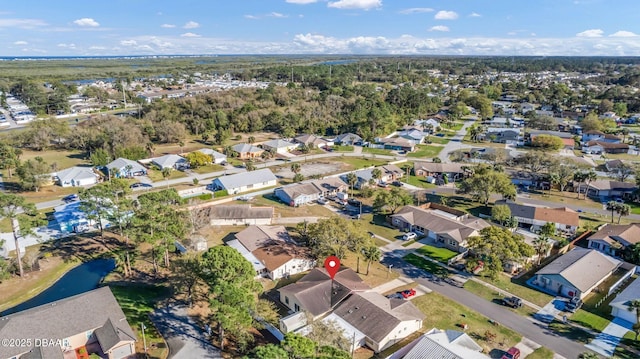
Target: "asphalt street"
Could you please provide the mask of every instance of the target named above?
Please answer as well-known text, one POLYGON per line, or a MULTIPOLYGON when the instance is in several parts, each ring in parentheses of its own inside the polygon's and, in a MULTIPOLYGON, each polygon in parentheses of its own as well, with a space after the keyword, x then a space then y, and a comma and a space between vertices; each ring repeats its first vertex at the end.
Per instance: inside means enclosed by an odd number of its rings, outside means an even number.
POLYGON ((429 280, 430 276, 428 272, 417 268, 405 262, 401 259, 391 254, 386 254, 381 262, 386 266, 392 265, 392 269, 400 274, 413 279, 418 283, 448 298, 452 301, 460 303, 505 326, 519 333, 525 337, 544 346, 569 359, 576 359, 580 353, 587 351, 583 344, 575 342, 563 337, 559 336, 547 328, 545 324, 531 318, 526 318, 502 307, 498 304, 490 302, 469 292, 464 289, 453 286, 442 281, 438 284, 429 280))

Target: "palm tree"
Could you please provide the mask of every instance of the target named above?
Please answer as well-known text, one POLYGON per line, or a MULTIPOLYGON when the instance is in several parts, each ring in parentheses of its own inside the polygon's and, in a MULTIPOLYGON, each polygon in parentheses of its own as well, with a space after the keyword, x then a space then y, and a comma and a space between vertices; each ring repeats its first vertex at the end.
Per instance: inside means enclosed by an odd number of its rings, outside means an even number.
POLYGON ((182 140, 181 140, 178 142, 180 149, 181 156, 183 153, 183 149, 185 145, 185 142, 182 140))
POLYGON ((538 261, 537 265, 540 265, 542 259, 548 252, 551 246, 551 243, 549 242, 549 238, 543 235, 539 235, 533 242, 533 246, 538 256, 537 263, 538 261))
POLYGON ((615 222, 614 221, 614 212, 617 212, 620 205, 618 202, 614 201, 608 201, 606 205, 606 210, 612 211, 611 212, 611 223, 615 222))
POLYGON ((626 136, 628 136, 630 131, 628 130, 630 129, 624 128, 621 131, 622 137, 623 135, 622 143, 624 143, 626 138, 626 136))
POLYGON ((166 167, 162 169, 162 177, 165 179, 167 184, 167 188, 169 188, 169 180, 168 180, 171 175, 172 171, 173 170, 169 167, 166 167))
POLYGON ((255 143, 255 137, 253 136, 249 136, 247 140, 248 145, 249 144, 251 144, 255 143))
POLYGON ((363 254, 364 258, 367 262, 367 268, 366 275, 369 275, 370 265, 372 261, 376 261, 377 262, 381 260, 382 254, 381 250, 376 246, 374 244, 363 249, 363 254))
POLYGON ((351 172, 346 175, 347 182, 348 184, 351 188, 351 195, 353 195, 353 193, 354 187, 358 180, 358 179, 357 175, 353 172, 351 172))
POLYGON ((300 173, 301 169, 301 167, 299 163, 292 163, 291 166, 291 171, 295 174, 296 174, 300 173))
POLYGON ((640 300, 637 299, 632 301, 627 305, 630 312, 634 312, 635 310, 636 318, 636 322, 633 327, 636 334, 636 336, 635 340, 637 341, 640 334, 640 300))
POLYGON ((38 214, 34 204, 25 202, 25 198, 17 195, 0 193, 0 217, 8 218, 11 223, 15 246, 18 268, 20 277, 24 276, 21 253, 19 243, 19 238, 29 231, 30 227, 20 228, 19 213, 21 212, 29 216, 34 216, 38 214))
MULTIPOLYGON (((578 183, 577 187, 578 197, 577 196, 578 200, 580 196, 580 184, 584 182, 586 178, 586 174, 584 172, 578 171, 580 172, 575 172, 573 176, 573 181, 578 183)), ((585 189, 585 195, 586 197, 586 193, 588 189, 585 189)))
POLYGON ((590 171, 585 174, 586 187, 584 199, 586 199, 589 188, 590 183, 595 180, 597 179, 597 175, 595 171, 592 168, 590 171))
POLYGON ((620 204, 617 209, 616 212, 617 212, 619 216, 618 220, 618 224, 620 224, 621 218, 623 216, 628 216, 630 213, 631 209, 629 205, 627 204, 620 204))
POLYGON ((373 178, 376 182, 380 180, 382 176, 382 171, 378 168, 374 168, 372 171, 372 180, 373 178))

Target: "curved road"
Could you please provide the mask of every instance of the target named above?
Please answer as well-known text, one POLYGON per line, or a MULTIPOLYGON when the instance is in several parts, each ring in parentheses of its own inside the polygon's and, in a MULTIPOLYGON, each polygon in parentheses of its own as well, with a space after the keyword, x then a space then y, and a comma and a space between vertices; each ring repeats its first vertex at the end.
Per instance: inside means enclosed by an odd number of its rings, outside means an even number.
POLYGON ((392 254, 386 254, 381 262, 386 266, 392 265, 392 269, 404 276, 408 277, 455 302, 462 304, 503 325, 519 333, 529 339, 552 350, 556 353, 570 359, 576 359, 580 353, 588 351, 583 344, 575 342, 564 337, 559 336, 546 328, 546 324, 541 323, 531 318, 527 318, 508 310, 497 304, 488 301, 471 293, 464 289, 447 284, 441 281, 439 285, 428 280, 428 273, 407 263, 392 254))

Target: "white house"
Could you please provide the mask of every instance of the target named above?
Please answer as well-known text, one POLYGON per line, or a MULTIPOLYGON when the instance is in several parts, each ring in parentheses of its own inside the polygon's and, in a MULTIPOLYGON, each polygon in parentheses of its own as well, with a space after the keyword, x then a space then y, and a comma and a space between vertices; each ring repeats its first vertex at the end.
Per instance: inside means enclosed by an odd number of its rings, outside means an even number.
POLYGON ((189 167, 189 163, 185 158, 175 154, 169 154, 158 157, 152 159, 151 163, 161 169, 168 168, 172 169, 181 170, 189 167))
POLYGON ((56 180, 58 185, 64 187, 83 186, 87 186, 92 185, 97 183, 99 176, 94 172, 93 168, 89 167, 83 167, 75 166, 58 172, 53 174, 53 176, 56 180))
POLYGON ((147 174, 147 169, 142 165, 135 161, 123 158, 118 158, 110 163, 106 166, 109 172, 114 170, 116 177, 122 177, 143 176, 147 174))
POLYGON ((440 359, 444 358, 483 359, 490 359, 490 357, 482 353, 484 349, 474 341, 470 336, 463 332, 451 330, 441 330, 434 328, 391 355, 386 359, 440 359))
POLYGON ((218 177, 207 187, 211 190, 227 190, 229 194, 234 194, 274 186, 277 184, 277 179, 270 169, 266 168, 254 171, 245 172, 227 176, 218 177))
POLYGON ((212 159, 212 163, 216 164, 220 164, 227 161, 227 156, 221 153, 211 149, 205 148, 197 150, 197 151, 210 156, 212 159))
POLYGON ((280 139, 277 139, 268 141, 262 143, 261 147, 267 151, 272 150, 278 153, 286 153, 298 148, 299 144, 290 142, 280 139))
POLYGON ((636 279, 630 284, 611 301, 609 305, 612 307, 612 316, 624 320, 633 324, 637 324, 637 316, 636 309, 630 311, 629 304, 633 301, 640 300, 640 280, 636 279))

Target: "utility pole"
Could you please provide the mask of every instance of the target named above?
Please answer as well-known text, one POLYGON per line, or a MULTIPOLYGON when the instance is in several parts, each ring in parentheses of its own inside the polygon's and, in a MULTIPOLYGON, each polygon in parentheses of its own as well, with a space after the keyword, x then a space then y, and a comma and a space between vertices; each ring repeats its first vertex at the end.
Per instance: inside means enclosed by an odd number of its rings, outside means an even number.
POLYGON ((145 334, 145 327, 144 323, 141 323, 142 332, 143 340, 144 352, 147 353, 147 348, 145 334))

